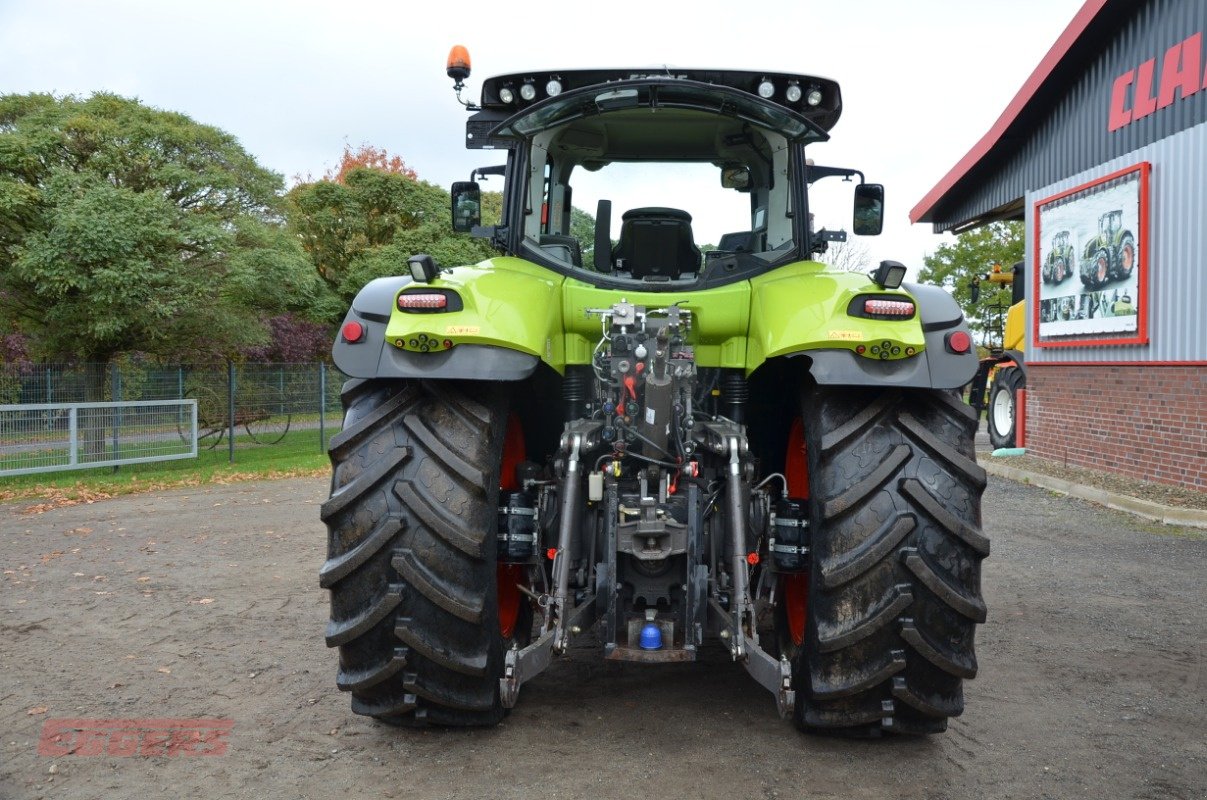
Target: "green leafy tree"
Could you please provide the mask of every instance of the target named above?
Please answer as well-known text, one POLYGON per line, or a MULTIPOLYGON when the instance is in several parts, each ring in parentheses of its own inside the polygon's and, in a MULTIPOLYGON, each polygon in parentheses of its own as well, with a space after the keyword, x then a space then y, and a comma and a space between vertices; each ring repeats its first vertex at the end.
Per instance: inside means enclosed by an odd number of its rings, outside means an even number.
POLYGON ((593 264, 594 252, 594 242, 596 221, 594 216, 576 207, 571 206, 571 215, 570 234, 576 238, 580 244, 583 266, 589 266, 593 264))
POLYGON ((320 290, 296 241, 283 234, 277 213, 282 177, 259 166, 231 135, 180 114, 147 107, 136 100, 98 93, 86 99, 38 94, 0 96, 0 321, 31 336, 31 349, 42 357, 103 363, 131 351, 192 360, 229 356, 266 338, 262 311, 282 311, 315 302, 320 290))
POLYGON ((1009 284, 992 284, 986 281, 980 282, 980 299, 973 304, 971 289, 974 279, 991 271, 994 264, 999 264, 1004 271, 1009 271, 1015 263, 1023 259, 1024 247, 1024 227, 1022 222, 997 222, 959 234, 953 244, 942 244, 933 255, 926 256, 918 275, 919 282, 941 286, 949 291, 961 306, 973 329, 985 333, 995 328, 996 308, 1010 306, 1011 290, 1009 284))

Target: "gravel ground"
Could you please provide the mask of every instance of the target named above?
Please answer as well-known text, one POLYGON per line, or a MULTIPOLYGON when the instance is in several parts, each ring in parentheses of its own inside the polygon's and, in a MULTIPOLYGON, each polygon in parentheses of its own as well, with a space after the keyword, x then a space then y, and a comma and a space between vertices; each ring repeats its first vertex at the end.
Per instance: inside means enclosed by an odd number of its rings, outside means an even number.
POLYGON ((1207 645, 1207 541, 1201 533, 1156 525, 1009 481, 991 479, 983 514, 995 551, 985 564, 984 589, 991 616, 978 634, 979 677, 966 685, 967 710, 943 736, 863 742, 805 737, 777 717, 771 697, 715 648, 694 665, 606 666, 589 638, 523 689, 519 707, 493 730, 413 732, 389 728, 349 713, 347 696, 334 689, 335 655, 322 644, 328 601, 316 583, 326 544, 318 516, 325 480, 295 479, 147 494, 24 514, 21 504, 0 506, 4 574, 0 584, 0 625, 7 640, 0 654, 0 798, 290 798, 351 795, 420 798, 642 797, 741 798, 1138 798, 1196 800, 1207 797, 1207 743, 1200 732, 1207 708, 1203 661, 1207 645), (230 719, 233 726, 225 756, 39 756, 38 739, 46 719, 63 717, 116 719, 168 717, 230 719))

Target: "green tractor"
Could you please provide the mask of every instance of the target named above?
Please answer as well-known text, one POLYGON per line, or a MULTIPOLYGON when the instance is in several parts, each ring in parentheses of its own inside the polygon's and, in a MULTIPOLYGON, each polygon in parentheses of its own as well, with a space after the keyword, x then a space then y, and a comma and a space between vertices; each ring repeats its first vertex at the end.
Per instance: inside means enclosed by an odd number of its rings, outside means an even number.
MULTIPOLYGON (((838 84, 811 75, 721 70, 618 69, 511 73, 486 80, 466 126, 466 143, 501 160, 470 175, 502 177, 503 209, 497 224, 481 225, 478 183, 453 185, 454 227, 491 241, 500 254, 482 263, 452 266, 417 254, 402 276, 373 280, 355 297, 333 352, 343 372, 344 430, 331 440, 332 493, 320 512, 330 532, 320 584, 331 592, 327 645, 340 648, 337 686, 351 693, 352 711, 398 725, 475 726, 498 724, 525 684, 576 643, 597 641, 604 660, 651 665, 695 661, 711 647, 741 664, 801 729, 859 735, 936 733, 964 709, 962 681, 975 675, 974 630, 987 614, 981 593, 981 561, 989 552, 979 505, 986 479, 973 454, 976 419, 957 394, 978 366, 962 311, 942 289, 902 283, 906 267, 887 260, 869 274, 833 271, 812 257, 846 234, 813 230, 809 191, 822 179, 852 181, 854 234, 880 233, 885 192, 854 169, 816 166, 805 150, 826 140, 842 109, 838 84), (571 195, 595 200, 596 227, 589 241, 571 232, 571 195), (696 213, 666 203, 669 179, 686 171, 704 178, 676 199, 696 213), (702 226, 715 207, 724 209, 715 237, 702 226), (628 198, 613 241, 612 202, 628 198)), ((456 47, 448 65, 460 99, 469 57, 456 47)))
POLYGON ((1121 208, 1100 215, 1098 234, 1089 240, 1084 247, 1080 273, 1081 280, 1087 289, 1095 291, 1112 281, 1129 279, 1136 264, 1136 250, 1135 237, 1131 231, 1123 229, 1121 208))
POLYGON ((1070 239, 1070 231, 1064 230, 1054 235, 1051 241, 1050 250, 1044 264, 1041 274, 1044 283, 1051 284, 1059 284, 1072 275, 1072 268, 1075 258, 1075 251, 1070 239))

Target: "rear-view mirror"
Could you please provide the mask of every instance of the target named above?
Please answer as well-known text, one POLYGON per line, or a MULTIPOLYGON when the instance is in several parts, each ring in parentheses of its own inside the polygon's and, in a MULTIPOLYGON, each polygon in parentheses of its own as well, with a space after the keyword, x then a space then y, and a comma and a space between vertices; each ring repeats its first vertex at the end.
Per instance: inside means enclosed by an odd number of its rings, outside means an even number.
POLYGON ((739 191, 749 191, 751 187, 751 179, 749 167, 739 166, 741 167, 724 168, 721 172, 721 184, 723 188, 732 189, 739 191))
POLYGON ((876 184, 861 183, 855 187, 854 201, 853 232, 859 235, 878 235, 882 232, 883 220, 884 186, 876 184))
POLYGON ((481 202, 479 185, 475 182, 455 182, 452 186, 451 192, 452 224, 454 232, 470 232, 481 223, 481 202))

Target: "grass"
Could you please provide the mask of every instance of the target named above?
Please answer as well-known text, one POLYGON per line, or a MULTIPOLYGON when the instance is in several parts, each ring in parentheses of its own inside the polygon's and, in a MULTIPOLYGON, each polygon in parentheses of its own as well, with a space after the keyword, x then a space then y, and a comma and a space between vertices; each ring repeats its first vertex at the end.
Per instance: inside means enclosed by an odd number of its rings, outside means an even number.
POLYGON ((197 458, 144 464, 126 465, 115 471, 109 467, 0 478, 0 502, 23 500, 40 500, 48 507, 86 502, 121 495, 180 487, 230 483, 235 481, 328 475, 330 468, 327 456, 320 448, 318 430, 290 431, 280 443, 273 445, 257 445, 246 435, 236 437, 235 462, 231 465, 226 440, 211 450, 201 449, 197 458))

